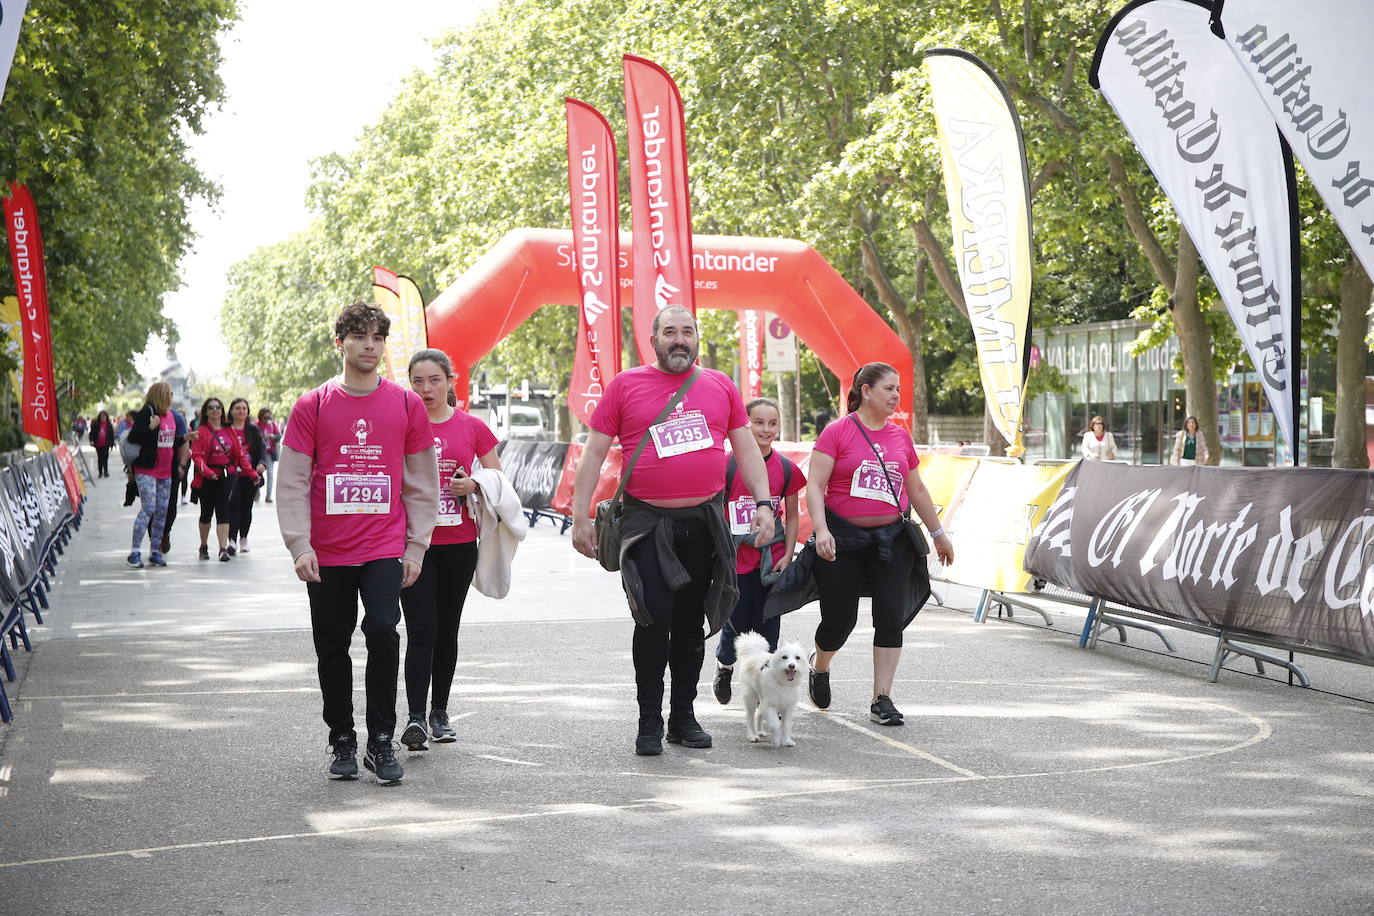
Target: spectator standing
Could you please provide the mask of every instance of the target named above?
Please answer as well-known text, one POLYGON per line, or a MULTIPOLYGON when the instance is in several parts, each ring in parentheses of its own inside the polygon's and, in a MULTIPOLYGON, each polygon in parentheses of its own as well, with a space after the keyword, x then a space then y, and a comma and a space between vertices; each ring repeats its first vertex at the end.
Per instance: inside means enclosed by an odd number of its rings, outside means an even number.
POLYGON ((1182 429, 1176 434, 1170 464, 1183 466, 1210 465, 1209 454, 1204 438, 1199 435, 1199 425, 1196 417, 1190 415, 1185 421, 1182 429))
POLYGON ((469 499, 476 489, 471 473, 475 465, 500 470, 496 437, 482 420, 456 408, 452 390, 454 375, 450 358, 442 351, 427 348, 412 355, 408 372, 412 390, 421 398, 427 412, 437 460, 438 517, 418 579, 400 593, 407 634, 405 668, 408 720, 399 740, 411 751, 425 750, 427 732, 441 744, 457 740, 448 715, 448 702, 456 666, 458 630, 465 601, 478 560, 478 523, 469 499))
POLYGON ((99 478, 109 478, 109 455, 111 448, 115 445, 116 432, 107 411, 101 410, 91 428, 89 435, 89 441, 96 451, 97 461, 97 474, 99 478))
POLYGON ((1116 445, 1112 433, 1105 428, 1105 422, 1101 416, 1094 416, 1090 422, 1088 430, 1083 434, 1081 452, 1084 459, 1091 460, 1116 460, 1116 445))

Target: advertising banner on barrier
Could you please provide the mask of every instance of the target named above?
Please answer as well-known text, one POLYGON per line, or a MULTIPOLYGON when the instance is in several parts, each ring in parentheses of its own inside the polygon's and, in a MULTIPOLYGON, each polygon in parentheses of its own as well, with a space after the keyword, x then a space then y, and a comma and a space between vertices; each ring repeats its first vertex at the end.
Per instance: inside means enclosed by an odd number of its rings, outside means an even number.
POLYGON ((737 314, 740 360, 740 390, 746 403, 763 396, 763 323, 765 319, 765 313, 758 310, 742 310, 737 314))
POLYGON ((1338 223, 1367 273, 1374 277, 1374 98, 1369 94, 1367 57, 1374 42, 1374 12, 1367 0, 1228 0, 1214 4, 1212 23, 1238 61, 1338 223))
POLYGON ((568 398, 569 409, 582 423, 587 425, 609 382, 620 371, 621 335, 619 273, 619 216, 617 156, 612 132, 604 117, 594 107, 568 97, 565 102, 569 183, 575 265, 579 287, 578 330, 568 398))
POLYGON ((1010 456, 1022 453, 1020 423, 1029 353, 1032 264, 1030 189, 1021 126, 1008 92, 988 66, 973 54, 953 49, 933 49, 925 53, 924 64, 929 79, 953 233, 953 251, 973 331, 987 407, 1000 433, 1011 445, 1010 456))
POLYGON ((1374 660, 1374 499, 1369 472, 1307 468, 1265 469, 1138 467, 1080 461, 1026 552, 1026 568, 1031 574, 1090 595, 1182 619, 1374 660))
POLYGON ((943 525, 947 524, 952 510, 981 462, 975 458, 963 458, 952 455, 930 454, 921 453, 920 458, 919 472, 943 525))
POLYGON ((676 84, 662 67, 646 59, 626 54, 623 61, 633 237, 633 326, 640 361, 646 365, 656 360, 650 341, 653 319, 658 312, 670 306, 682 306, 695 314, 691 221, 683 104, 676 84))
POLYGON ((504 440, 499 447, 502 468, 525 508, 542 509, 552 506, 562 474, 570 443, 504 440))
POLYGON ((0 0, 0 101, 3 101, 6 83, 17 47, 20 28, 28 0, 0 0))
POLYGON ((1265 104, 1231 52, 1210 30, 1210 5, 1190 0, 1135 0, 1112 18, 1098 46, 1089 80, 1111 104, 1177 212, 1217 288, 1266 391, 1289 446, 1297 450, 1300 297, 1296 182, 1291 154, 1265 104))
POLYGON ((64 442, 53 451, 59 465, 66 494, 73 514, 79 511, 84 488, 70 451, 64 442))
MULTIPOLYGON (((976 469, 941 520, 956 546, 956 561, 940 574, 944 579, 973 587, 1012 592, 1028 592, 1032 577, 1024 569, 1024 553, 1032 533, 1045 516, 1074 465, 1032 466, 975 459, 976 469)), ((953 458, 946 461, 969 460, 953 458)))
POLYGON ((45 266, 42 240, 35 204, 27 187, 11 182, 9 197, 3 202, 11 260, 20 305, 23 351, 23 392, 20 406, 24 433, 56 443, 60 441, 45 266))

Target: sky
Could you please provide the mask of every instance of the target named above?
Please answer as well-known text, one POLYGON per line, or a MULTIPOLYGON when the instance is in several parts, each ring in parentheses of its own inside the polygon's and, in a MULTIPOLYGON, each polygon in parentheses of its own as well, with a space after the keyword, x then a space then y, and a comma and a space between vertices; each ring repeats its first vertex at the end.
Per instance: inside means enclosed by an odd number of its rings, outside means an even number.
MULTIPOLYGON (((218 334, 219 312, 226 290, 227 268, 260 247, 275 243, 306 227, 311 219, 304 202, 312 158, 350 149, 365 126, 378 120, 408 73, 429 66, 435 57, 429 43, 447 29, 466 25, 495 0, 360 0, 240 0, 241 21, 221 40, 227 99, 222 109, 205 120, 205 133, 192 138, 191 149, 203 172, 222 186, 223 194, 215 210, 198 203, 191 218, 198 235, 194 249, 182 262, 183 287, 165 298, 164 314, 175 321, 181 334, 176 357, 201 379, 227 374, 229 355, 218 334)), ((137 364, 144 375, 159 371, 168 359, 164 343, 154 338, 137 364)))

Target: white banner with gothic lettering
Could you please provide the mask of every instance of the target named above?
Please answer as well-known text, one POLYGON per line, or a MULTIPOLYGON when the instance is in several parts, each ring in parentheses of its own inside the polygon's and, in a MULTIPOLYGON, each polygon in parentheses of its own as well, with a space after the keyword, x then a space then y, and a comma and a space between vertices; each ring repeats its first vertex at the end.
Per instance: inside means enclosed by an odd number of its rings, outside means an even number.
POLYGON ((1296 187, 1291 155, 1267 108, 1225 43, 1210 31, 1210 5, 1193 0, 1136 0, 1113 17, 1099 44, 1090 79, 1111 104, 1175 208, 1216 285, 1266 391, 1289 445, 1296 441, 1300 309, 1296 187))
POLYGON ((1086 461, 1077 464, 1026 548, 1025 568, 1029 574, 1086 594, 1176 618, 1374 660, 1374 498, 1368 472, 1308 468, 1265 469, 1137 467, 1086 461))
POLYGON ((1365 0, 1228 0, 1216 3, 1212 23, 1255 86, 1286 139, 1336 219, 1366 271, 1374 277, 1374 95, 1370 94, 1368 56, 1374 44, 1374 5, 1365 0))

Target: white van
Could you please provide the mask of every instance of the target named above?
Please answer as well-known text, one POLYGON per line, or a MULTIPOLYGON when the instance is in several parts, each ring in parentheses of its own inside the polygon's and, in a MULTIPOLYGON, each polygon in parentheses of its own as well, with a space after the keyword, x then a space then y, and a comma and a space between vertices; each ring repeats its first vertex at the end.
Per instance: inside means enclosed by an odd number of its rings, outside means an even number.
POLYGON ((545 425, 542 413, 537 407, 521 405, 502 406, 494 408, 492 428, 498 439, 513 439, 545 441, 551 438, 550 434, 545 425))

